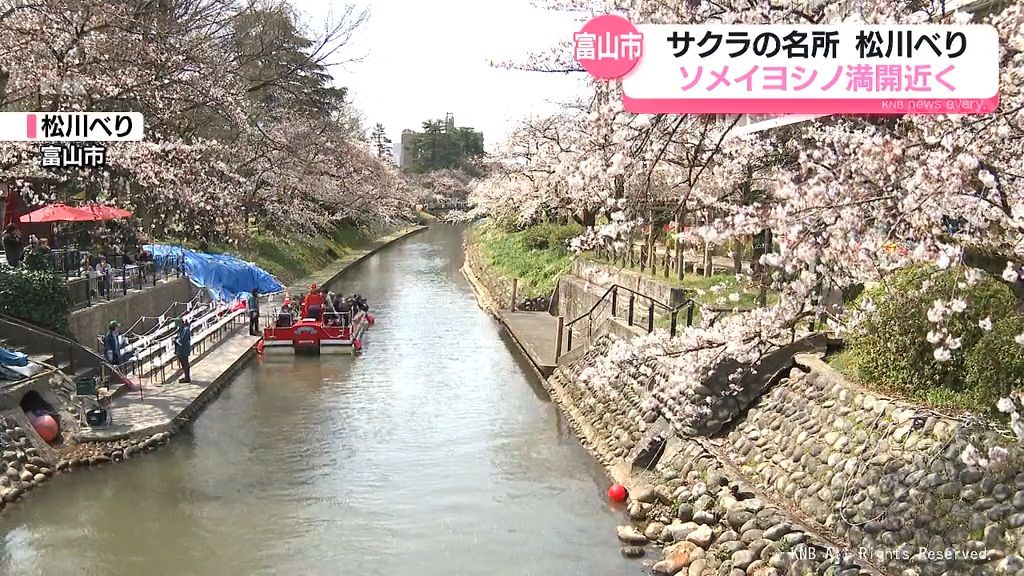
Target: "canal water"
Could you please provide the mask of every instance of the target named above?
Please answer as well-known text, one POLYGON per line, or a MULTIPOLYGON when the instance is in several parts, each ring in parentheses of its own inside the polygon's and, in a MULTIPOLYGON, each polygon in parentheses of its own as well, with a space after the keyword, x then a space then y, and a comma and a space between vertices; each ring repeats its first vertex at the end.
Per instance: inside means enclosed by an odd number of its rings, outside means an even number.
POLYGON ((624 517, 605 503, 606 478, 596 463, 586 454, 498 323, 478 308, 472 290, 460 273, 463 255, 459 229, 438 226, 400 241, 358 264, 333 288, 366 295, 378 320, 367 336, 363 357, 285 358, 251 363, 187 431, 160 451, 119 464, 59 477, 0 516, 0 574, 203 575, 456 575, 621 576, 646 572, 639 563, 621 558, 614 528, 624 517))

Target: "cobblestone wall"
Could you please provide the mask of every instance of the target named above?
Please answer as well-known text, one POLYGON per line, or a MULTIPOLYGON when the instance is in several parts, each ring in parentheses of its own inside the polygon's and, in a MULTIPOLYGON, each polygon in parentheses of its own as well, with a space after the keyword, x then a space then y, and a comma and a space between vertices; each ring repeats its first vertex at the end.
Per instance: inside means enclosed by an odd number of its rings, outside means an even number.
POLYGON ((1024 473, 1019 446, 1000 435, 974 425, 861 391, 820 362, 809 361, 807 371, 795 370, 756 406, 726 439, 732 460, 761 487, 789 503, 854 546, 866 548, 888 565, 923 573, 1024 573, 1024 473), (990 446, 1004 445, 1009 449, 1007 463, 982 468, 968 467, 960 457, 969 442, 985 453, 990 446), (940 554, 957 554, 968 558, 953 559, 935 558, 940 554))
MULTIPOLYGON (((1024 573, 1024 472, 1019 447, 995 432, 866 393, 846 381, 818 360, 807 358, 805 368, 793 369, 713 438, 698 436, 670 438, 659 462, 649 470, 633 468, 628 512, 633 524, 618 529, 624 555, 644 555, 655 544, 663 547, 654 573, 704 575, 840 574, 948 575, 1024 573), (984 453, 989 446, 1002 445, 1009 450, 1006 464, 982 469, 966 466, 960 456, 969 441, 984 453)), ((580 384, 579 375, 607 343, 602 341, 578 361, 557 371, 549 381, 550 390, 588 447, 608 468, 625 467, 658 428, 659 413, 643 409, 649 382, 658 369, 655 361, 636 366, 619 375, 617 395, 602 397, 580 384)))

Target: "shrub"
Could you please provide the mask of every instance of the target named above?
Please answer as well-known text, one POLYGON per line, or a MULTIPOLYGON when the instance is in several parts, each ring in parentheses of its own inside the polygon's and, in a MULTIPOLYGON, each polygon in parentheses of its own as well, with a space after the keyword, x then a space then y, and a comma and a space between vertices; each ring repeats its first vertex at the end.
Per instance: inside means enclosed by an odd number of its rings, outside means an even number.
POLYGON ((57 332, 66 333, 68 319, 71 309, 70 299, 66 285, 62 278, 49 272, 30 270, 24 268, 12 269, 4 266, 0 271, 0 312, 57 332))
POLYGON ((980 410, 994 411, 997 400, 1008 396, 1011 390, 1024 387, 1024 357, 1021 346, 1013 339, 1024 332, 1024 316, 1014 314, 996 321, 991 332, 984 335, 966 354, 965 369, 966 392, 977 404, 980 410))
POLYGON ((51 270, 51 265, 50 254, 42 249, 34 248, 26 251, 23 257, 22 265, 29 270, 40 271, 51 270))
POLYGON ((569 240, 581 234, 583 228, 574 224, 560 224, 547 222, 535 225, 525 229, 521 233, 524 245, 531 250, 546 250, 550 249, 562 252, 566 252, 569 240))
POLYGON ((522 239, 525 246, 532 250, 547 250, 550 246, 550 237, 549 232, 544 225, 540 225, 528 228, 522 232, 522 239))
POLYGON ((961 289, 957 285, 964 280, 960 270, 940 271, 928 265, 895 272, 879 285, 865 291, 859 298, 860 303, 869 298, 877 308, 869 319, 852 334, 849 343, 854 365, 861 380, 922 400, 946 396, 939 391, 959 393, 967 389, 964 365, 967 354, 986 333, 977 325, 981 319, 988 317, 995 321, 1014 314, 1017 302, 1010 288, 995 277, 986 274, 972 287, 961 289), (952 317, 947 324, 952 334, 962 338, 960 350, 955 351, 951 359, 943 363, 933 357, 935 346, 927 341, 927 334, 935 326, 927 319, 927 312, 935 300, 948 300, 956 294, 969 302, 967 310, 952 317))

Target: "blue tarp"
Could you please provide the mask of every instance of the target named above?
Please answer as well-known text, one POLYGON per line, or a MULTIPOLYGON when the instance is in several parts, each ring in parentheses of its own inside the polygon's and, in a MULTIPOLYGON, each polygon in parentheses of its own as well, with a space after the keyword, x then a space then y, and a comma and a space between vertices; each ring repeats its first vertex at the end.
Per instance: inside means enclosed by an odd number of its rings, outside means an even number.
POLYGON ((158 266, 164 266, 168 258, 175 259, 184 256, 184 267, 193 284, 208 289, 214 298, 224 301, 233 301, 240 297, 245 298, 255 288, 262 294, 271 294, 283 291, 284 287, 273 275, 252 263, 225 254, 208 254, 185 249, 176 246, 158 245, 148 245, 144 247, 151 253, 158 266))
POLYGON ((28 365, 29 360, 27 355, 23 353, 0 348, 0 365, 5 366, 23 367, 28 365))

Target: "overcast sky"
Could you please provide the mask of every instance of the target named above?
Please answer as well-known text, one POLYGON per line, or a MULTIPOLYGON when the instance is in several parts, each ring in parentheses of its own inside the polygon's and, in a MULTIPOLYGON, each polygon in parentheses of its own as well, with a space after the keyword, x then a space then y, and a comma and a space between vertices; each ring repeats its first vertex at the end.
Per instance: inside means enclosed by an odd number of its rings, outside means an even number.
MULTIPOLYGON (((532 8, 526 0, 372 0, 370 22, 357 33, 344 55, 350 57, 366 55, 362 61, 331 70, 340 85, 349 86, 355 105, 363 112, 368 129, 378 122, 384 124, 390 137, 397 142, 402 129, 418 129, 423 120, 441 118, 448 112, 454 113, 456 125, 473 127, 483 132, 487 149, 492 150, 496 141, 506 135, 511 123, 532 111, 551 110, 556 102, 570 100, 579 92, 584 79, 579 75, 546 74, 495 69, 487 63, 521 57, 536 49, 545 49, 572 36, 578 25, 566 15, 532 8)), ((311 31, 319 32, 329 12, 342 13, 345 0, 291 0, 306 16, 311 31)), ((368 0, 355 0, 365 6, 368 0)))

